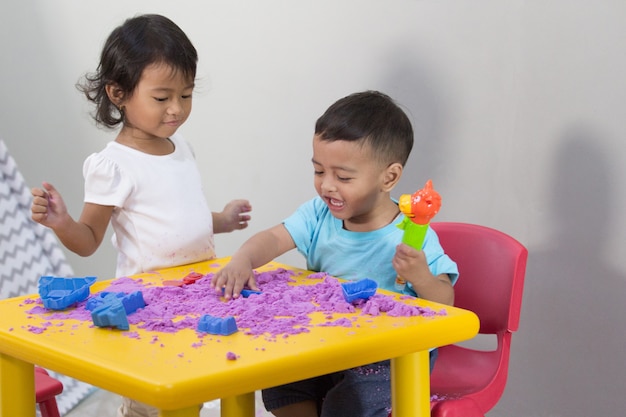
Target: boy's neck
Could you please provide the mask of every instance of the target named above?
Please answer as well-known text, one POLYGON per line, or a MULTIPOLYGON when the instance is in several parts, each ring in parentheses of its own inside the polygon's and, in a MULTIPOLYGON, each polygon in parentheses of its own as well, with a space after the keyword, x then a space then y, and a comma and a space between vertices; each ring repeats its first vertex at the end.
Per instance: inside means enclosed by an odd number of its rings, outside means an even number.
POLYGON ((394 222, 400 213, 399 207, 394 201, 389 198, 387 203, 381 204, 379 208, 371 213, 369 214, 372 215, 362 219, 364 221, 360 221, 357 219, 347 219, 343 221, 343 229, 356 232, 369 232, 381 229, 394 222))

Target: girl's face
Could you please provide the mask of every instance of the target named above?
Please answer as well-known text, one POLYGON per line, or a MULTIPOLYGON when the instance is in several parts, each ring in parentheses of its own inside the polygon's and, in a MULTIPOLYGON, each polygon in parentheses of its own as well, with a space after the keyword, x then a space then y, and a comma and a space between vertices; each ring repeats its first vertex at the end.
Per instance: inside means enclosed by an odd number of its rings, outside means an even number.
POLYGON ((124 107, 125 121, 124 129, 132 128, 132 138, 141 140, 152 139, 168 139, 187 120, 192 108, 192 94, 194 87, 194 82, 184 77, 180 72, 165 64, 153 64, 145 68, 139 81, 132 95, 120 103, 124 107))
POLYGON ((390 176, 395 177, 387 167, 383 167, 371 153, 370 148, 359 143, 344 140, 326 141, 315 136, 313 142, 313 156, 312 160, 315 172, 314 182, 317 193, 325 201, 334 217, 343 220, 345 229, 356 231, 369 231, 378 229, 390 223, 398 213, 398 207, 389 198, 389 184, 390 176))

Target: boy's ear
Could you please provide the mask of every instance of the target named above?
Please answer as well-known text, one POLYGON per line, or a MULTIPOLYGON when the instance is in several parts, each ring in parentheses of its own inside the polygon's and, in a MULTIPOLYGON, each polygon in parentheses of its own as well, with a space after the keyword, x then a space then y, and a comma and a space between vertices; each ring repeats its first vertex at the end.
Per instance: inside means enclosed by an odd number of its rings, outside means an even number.
POLYGON ((385 169, 382 187, 382 191, 388 192, 393 189, 400 179, 403 171, 403 166, 399 163, 392 163, 385 169))
POLYGON ((105 86, 105 90, 109 99, 114 105, 118 107, 118 108, 122 106, 125 98, 125 92, 116 84, 108 84, 105 86))

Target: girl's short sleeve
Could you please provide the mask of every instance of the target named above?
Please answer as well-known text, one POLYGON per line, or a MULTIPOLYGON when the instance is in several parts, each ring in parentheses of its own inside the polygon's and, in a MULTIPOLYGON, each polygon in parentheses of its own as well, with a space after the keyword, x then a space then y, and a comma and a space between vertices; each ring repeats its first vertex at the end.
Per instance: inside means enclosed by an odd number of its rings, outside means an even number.
POLYGON ((85 181, 85 193, 84 202, 108 206, 121 207, 126 199, 131 194, 133 186, 127 176, 123 175, 119 166, 109 159, 99 154, 91 154, 85 161, 83 167, 83 174, 85 181))

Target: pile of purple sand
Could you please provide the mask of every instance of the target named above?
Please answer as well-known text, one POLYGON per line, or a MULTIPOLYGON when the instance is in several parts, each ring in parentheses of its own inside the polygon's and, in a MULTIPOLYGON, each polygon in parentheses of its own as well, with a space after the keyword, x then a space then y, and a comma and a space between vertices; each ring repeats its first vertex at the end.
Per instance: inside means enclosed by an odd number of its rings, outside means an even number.
MULTIPOLYGON (((206 314, 217 317, 235 316, 238 329, 249 335, 262 336, 271 339, 307 332, 314 326, 335 326, 352 327, 356 318, 335 318, 333 314, 358 312, 362 315, 376 316, 383 312, 390 316, 423 316, 446 315, 445 310, 438 311, 404 303, 388 295, 376 294, 367 300, 358 300, 351 304, 345 301, 340 282, 335 278, 325 273, 308 274, 307 280, 313 280, 305 285, 292 285, 294 272, 283 268, 265 272, 254 272, 261 294, 253 294, 246 298, 242 297, 226 301, 218 295, 210 285, 212 272, 190 285, 176 286, 162 286, 144 282, 140 279, 120 278, 114 280, 102 291, 131 293, 140 290, 146 303, 145 307, 128 316, 129 323, 140 329, 172 333, 184 329, 196 330, 200 317, 206 314), (321 323, 312 324, 309 313, 320 312, 325 317, 321 323)), ((49 320, 74 319, 91 322, 91 312, 85 309, 85 300, 72 309, 61 312, 51 312, 38 303, 29 313, 34 314, 46 313, 49 320)), ((95 293, 89 297, 95 297, 100 293, 95 293)))

